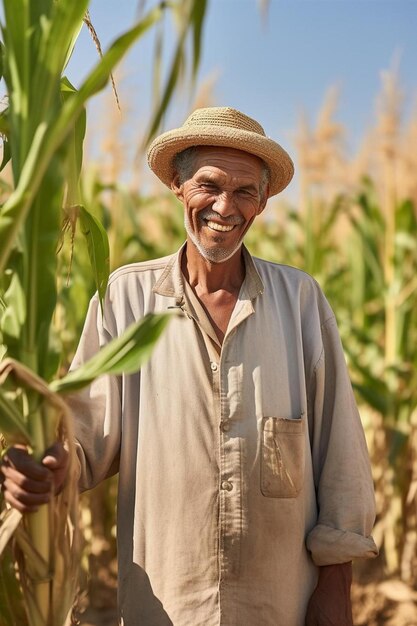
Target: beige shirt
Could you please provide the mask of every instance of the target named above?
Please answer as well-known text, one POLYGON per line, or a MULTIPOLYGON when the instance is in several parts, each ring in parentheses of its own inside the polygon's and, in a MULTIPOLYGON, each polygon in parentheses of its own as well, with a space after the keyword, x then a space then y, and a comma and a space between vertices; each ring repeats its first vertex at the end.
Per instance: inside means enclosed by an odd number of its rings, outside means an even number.
POLYGON ((221 347, 202 307, 181 274, 181 250, 174 256, 119 268, 110 279, 103 322, 96 296, 92 300, 73 368, 147 312, 172 312, 172 320, 141 373, 120 377, 103 377, 73 399, 83 488, 88 488, 119 470, 118 519, 119 599, 121 622, 125 626, 303 626, 306 606, 317 579, 317 565, 346 562, 353 558, 373 556, 378 552, 370 535, 374 519, 374 497, 367 450, 333 314, 316 281, 297 269, 255 259, 244 249, 246 276, 221 347))

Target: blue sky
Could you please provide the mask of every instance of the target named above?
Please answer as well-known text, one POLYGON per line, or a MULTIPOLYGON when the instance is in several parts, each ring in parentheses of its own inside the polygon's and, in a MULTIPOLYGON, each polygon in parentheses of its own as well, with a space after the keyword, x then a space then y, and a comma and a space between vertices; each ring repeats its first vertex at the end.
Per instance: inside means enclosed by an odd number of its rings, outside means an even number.
MULTIPOLYGON (((219 73, 213 96, 216 104, 237 107, 260 121, 269 135, 280 140, 291 152, 298 117, 302 108, 314 120, 327 89, 333 85, 340 87, 340 101, 337 117, 347 127, 350 148, 354 149, 365 128, 372 124, 375 110, 375 101, 381 85, 381 72, 391 66, 395 57, 399 58, 399 70, 407 111, 417 96, 417 0, 271 0, 267 22, 263 23, 257 0, 210 0, 205 28, 202 61, 199 74, 200 82, 214 72, 219 73)), ((149 70, 152 58, 152 36, 147 36, 130 53, 124 65, 124 93, 128 92, 129 108, 133 108, 133 123, 140 125, 149 108, 151 97, 149 70)), ((91 17, 104 47, 133 22, 139 0, 93 0, 90 6, 91 17)), ((82 33, 69 69, 70 78, 77 84, 96 60, 96 51, 87 33, 82 33)), ((178 96, 167 120, 168 126, 181 124, 189 101, 178 96)), ((100 100, 96 100, 94 107, 99 107, 100 100)))

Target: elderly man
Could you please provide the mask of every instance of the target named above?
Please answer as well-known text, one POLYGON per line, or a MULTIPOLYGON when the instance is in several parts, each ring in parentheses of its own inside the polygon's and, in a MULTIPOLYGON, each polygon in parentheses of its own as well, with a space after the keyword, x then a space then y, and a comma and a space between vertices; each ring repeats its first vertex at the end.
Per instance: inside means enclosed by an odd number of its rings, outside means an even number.
MULTIPOLYGON (((95 296, 92 300, 73 367, 75 367, 148 311, 176 313, 146 366, 136 375, 101 378, 70 400, 76 420, 81 488, 88 489, 118 471, 120 476, 118 503, 119 605, 123 626, 347 626, 352 624, 350 601, 351 559, 377 554, 370 534, 374 518, 373 488, 366 447, 332 311, 314 279, 297 269, 253 258, 241 243, 255 218, 264 210, 268 198, 285 188, 293 176, 293 164, 284 149, 267 137, 258 122, 229 107, 196 110, 181 128, 163 134, 152 143, 148 155, 150 167, 183 204, 187 237, 185 245, 173 256, 120 268, 110 278, 103 318, 95 296)), ((65 454, 57 445, 40 466, 13 450, 3 468, 6 499, 22 510, 31 510, 48 498, 42 480, 54 478, 58 487, 65 474, 65 454)))

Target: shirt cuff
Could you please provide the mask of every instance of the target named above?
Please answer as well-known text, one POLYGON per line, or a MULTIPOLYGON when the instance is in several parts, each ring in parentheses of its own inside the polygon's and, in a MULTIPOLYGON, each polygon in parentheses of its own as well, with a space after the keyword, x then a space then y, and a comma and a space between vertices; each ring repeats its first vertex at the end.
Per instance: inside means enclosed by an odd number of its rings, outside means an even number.
POLYGON ((378 554, 378 549, 374 541, 371 536, 366 537, 354 532, 336 529, 322 524, 317 524, 308 535, 306 541, 307 548, 311 553, 314 563, 318 566, 323 566, 348 562, 358 558, 375 558, 378 554))

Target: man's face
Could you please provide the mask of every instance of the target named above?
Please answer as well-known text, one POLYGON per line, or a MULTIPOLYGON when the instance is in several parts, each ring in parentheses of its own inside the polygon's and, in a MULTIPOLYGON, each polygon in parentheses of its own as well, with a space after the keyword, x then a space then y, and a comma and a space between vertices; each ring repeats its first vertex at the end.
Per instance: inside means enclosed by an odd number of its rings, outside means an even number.
POLYGON ((196 247, 202 256, 211 262, 218 263, 226 261, 240 248, 243 238, 254 219, 265 208, 266 198, 261 197, 260 188, 262 173, 262 162, 256 157, 236 149, 217 147, 200 147, 196 155, 194 165, 194 172, 191 178, 180 184, 178 178, 174 179, 172 186, 174 192, 184 205, 185 217, 185 225, 188 237, 196 247))

